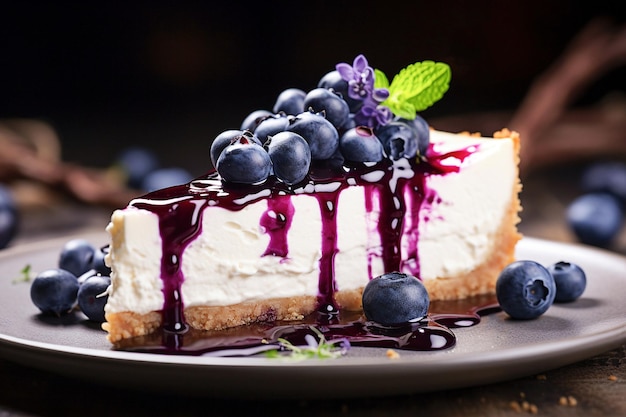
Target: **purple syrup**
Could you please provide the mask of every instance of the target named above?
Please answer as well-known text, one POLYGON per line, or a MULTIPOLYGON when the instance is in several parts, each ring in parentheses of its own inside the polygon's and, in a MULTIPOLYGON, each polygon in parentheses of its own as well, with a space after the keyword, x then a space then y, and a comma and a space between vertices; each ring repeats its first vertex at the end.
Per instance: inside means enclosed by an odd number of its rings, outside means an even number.
POLYGON ((334 273, 335 257, 338 251, 337 242, 337 208, 339 191, 325 193, 317 196, 322 216, 322 246, 321 257, 319 263, 319 272, 317 306, 317 310, 323 313, 330 314, 336 314, 339 309, 334 299, 334 295, 336 291, 336 283, 334 273))
POLYGON ((456 336, 450 329, 474 326, 480 322, 482 316, 499 311, 499 306, 492 301, 484 305, 473 307, 466 311, 463 310, 463 304, 485 302, 485 297, 466 300, 456 304, 455 308, 450 308, 451 302, 447 302, 448 307, 453 313, 431 313, 425 320, 400 327, 384 327, 368 321, 359 313, 342 311, 328 320, 328 315, 321 313, 314 313, 300 321, 256 323, 218 331, 201 331, 193 329, 183 333, 174 333, 161 330, 146 336, 122 340, 115 345, 116 349, 139 352, 179 355, 201 355, 212 352, 239 350, 271 344, 276 344, 279 338, 284 339, 297 346, 307 344, 305 337, 314 334, 310 327, 315 327, 327 341, 348 340, 352 346, 385 348, 424 351, 443 350, 453 347, 456 343, 456 336))
MULTIPOLYGON (((349 338, 355 344, 423 350, 432 348, 420 335, 437 333, 445 342, 442 346, 448 347, 454 344, 454 334, 435 320, 399 335, 378 334, 361 320, 348 322, 340 321, 339 309, 334 297, 336 290, 334 260, 337 253, 337 206, 341 191, 351 185, 363 185, 366 198, 366 209, 370 222, 376 223, 381 245, 381 254, 370 249, 367 260, 371 278, 371 263, 374 257, 381 257, 386 272, 397 271, 406 266, 419 277, 419 255, 417 250, 419 213, 435 201, 435 194, 425 186, 428 175, 442 175, 458 171, 463 160, 478 149, 473 147, 444 154, 437 153, 430 145, 427 161, 411 162, 409 168, 413 175, 396 177, 396 169, 388 160, 371 166, 341 167, 313 166, 307 183, 300 184, 298 189, 291 188, 272 177, 266 182, 256 185, 224 184, 214 171, 185 185, 159 190, 131 202, 131 206, 151 211, 158 216, 162 242, 161 279, 163 283, 163 327, 160 342, 168 351, 187 352, 185 340, 190 338, 184 315, 184 304, 181 289, 184 278, 181 268, 185 249, 201 231, 202 219, 206 208, 213 207, 236 211, 265 198, 269 206, 260 219, 260 226, 269 234, 270 240, 267 248, 261 256, 272 255, 287 258, 289 254, 288 234, 294 213, 291 196, 297 192, 313 195, 318 201, 322 220, 322 255, 319 262, 318 303, 316 324, 323 325, 329 339, 340 336, 349 338), (402 260, 401 245, 404 233, 408 234, 411 249, 407 260, 402 260), (333 191, 312 193, 312 188, 333 184, 333 191), (377 171, 383 176, 379 181, 371 182, 363 178, 377 171), (404 225, 408 197, 410 224, 404 225), (378 202, 378 219, 372 216, 378 202)), ((298 325, 289 323, 272 327, 274 334, 285 334, 298 339, 298 325)), ((214 341, 224 339, 220 334, 199 351, 206 351, 232 345, 214 341)), ((242 346, 259 343, 258 337, 237 337, 233 345, 242 346)), ((440 317, 450 327, 456 327, 448 318, 440 317)), ((480 318, 472 313, 475 322, 480 318)), ((264 332, 263 339, 269 338, 264 332)))
POLYGON ((291 201, 291 195, 280 195, 268 200, 268 209, 265 211, 260 220, 260 225, 265 231, 269 235, 270 239, 268 246, 262 256, 271 255, 286 258, 289 252, 288 243, 288 233, 291 225, 294 213, 294 207, 291 201))

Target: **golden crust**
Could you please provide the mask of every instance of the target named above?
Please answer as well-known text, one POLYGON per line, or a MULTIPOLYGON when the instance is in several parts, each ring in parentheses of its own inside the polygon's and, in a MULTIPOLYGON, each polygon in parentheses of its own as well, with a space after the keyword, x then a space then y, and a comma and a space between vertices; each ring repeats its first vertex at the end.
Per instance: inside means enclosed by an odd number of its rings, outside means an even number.
MULTIPOLYGON (((521 184, 518 178, 512 193, 511 204, 494 238, 491 253, 482 264, 472 271, 462 276, 448 277, 424 281, 431 300, 448 300, 461 299, 482 294, 493 293, 498 275, 505 266, 514 260, 515 247, 521 236, 517 230, 521 205, 519 198, 521 184)), ((297 297, 268 299, 256 302, 249 302, 228 306, 197 306, 186 308, 184 312, 186 323, 193 328, 200 330, 218 330, 258 322, 276 320, 298 320, 313 312, 316 306, 316 296, 301 296, 297 297)), ((103 329, 108 332, 108 340, 113 342, 132 337, 147 335, 160 327, 162 318, 160 312, 152 312, 143 315, 132 312, 107 313, 103 329)), ((343 309, 357 311, 362 309, 361 300, 362 288, 354 290, 339 291, 334 295, 338 305, 343 309)), ((512 137, 515 148, 515 165, 519 165, 520 134, 504 129, 494 134, 494 138, 512 137)))
POLYGON ((149 334, 159 328, 162 320, 160 312, 151 312, 147 314, 140 314, 133 312, 123 312, 121 313, 105 314, 106 322, 102 324, 102 328, 108 332, 108 340, 113 342, 132 337, 149 334))

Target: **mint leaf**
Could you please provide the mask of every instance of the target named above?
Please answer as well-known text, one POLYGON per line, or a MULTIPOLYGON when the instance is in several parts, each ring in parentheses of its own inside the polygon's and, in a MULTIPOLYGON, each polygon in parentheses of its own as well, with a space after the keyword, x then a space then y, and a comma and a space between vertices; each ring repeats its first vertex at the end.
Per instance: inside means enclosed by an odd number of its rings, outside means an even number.
POLYGON ((376 69, 374 71, 375 76, 374 79, 374 88, 378 89, 381 88, 388 88, 389 86, 389 81, 387 77, 383 71, 376 69))
POLYGON ((388 106, 396 116, 411 119, 415 117, 415 113, 426 109, 442 98, 442 97, 448 89, 451 77, 451 72, 450 68, 447 64, 433 61, 424 61, 412 64, 400 71, 393 79, 388 89, 390 94, 388 99, 381 104, 388 106))

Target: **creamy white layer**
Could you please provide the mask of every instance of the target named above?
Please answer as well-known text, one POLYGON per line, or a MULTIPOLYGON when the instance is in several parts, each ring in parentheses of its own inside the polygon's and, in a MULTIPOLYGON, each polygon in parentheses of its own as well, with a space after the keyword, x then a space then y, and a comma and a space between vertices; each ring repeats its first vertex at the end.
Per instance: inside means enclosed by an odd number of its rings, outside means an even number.
MULTIPOLYGON (((199 305, 221 306, 262 299, 318 294, 318 264, 321 254, 321 235, 322 225, 318 200, 305 193, 291 197, 295 210, 288 237, 289 257, 261 256, 269 244, 269 235, 259 226, 259 220, 268 207, 265 200, 250 204, 238 212, 209 206, 203 217, 202 232, 185 250, 181 263, 185 279, 182 288, 183 302, 188 307, 199 305)), ((513 198, 512 191, 517 180, 513 140, 479 138, 431 131, 431 142, 439 153, 475 147, 476 151, 462 161, 459 173, 426 176, 426 190, 434 196, 433 202, 424 206, 419 215, 419 243, 420 275, 423 280, 444 279, 470 271, 492 251, 491 242, 513 198)), ((112 282, 106 313, 132 311, 140 314, 161 310, 163 306, 162 282, 160 278, 161 258, 161 241, 157 215, 145 210, 131 207, 115 211, 107 229, 112 239, 107 262, 112 268, 112 282)), ((335 276, 338 290, 359 289, 368 282, 368 252, 380 246, 380 239, 373 222, 367 220, 364 187, 354 186, 341 191, 337 209, 338 241, 339 251, 335 259, 335 276)), ((372 263, 372 273, 375 277, 383 272, 382 259, 374 257, 372 263)), ((403 170, 397 170, 398 175, 414 175, 406 163, 403 170)), ((402 243, 403 259, 409 250, 406 235, 402 243)), ((368 175, 372 181, 376 181, 376 172, 368 175)))

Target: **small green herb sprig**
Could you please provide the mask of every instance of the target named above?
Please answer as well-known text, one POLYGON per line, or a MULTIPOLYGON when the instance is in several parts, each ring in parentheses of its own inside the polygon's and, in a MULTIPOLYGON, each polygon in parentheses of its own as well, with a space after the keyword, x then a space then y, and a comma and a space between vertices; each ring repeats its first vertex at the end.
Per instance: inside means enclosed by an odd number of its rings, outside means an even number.
POLYGON ((403 69, 390 82, 382 70, 375 69, 374 88, 386 88, 389 92, 389 97, 380 104, 386 106, 397 116, 411 120, 416 117, 416 113, 424 110, 440 100, 448 89, 451 78, 451 69, 447 64, 433 61, 422 61, 410 65, 403 69))
POLYGON ((20 275, 12 281, 14 284, 19 283, 26 283, 31 281, 32 279, 32 268, 30 264, 26 264, 25 267, 20 270, 20 275))
POLYGON ((266 357, 271 358, 287 358, 293 360, 301 360, 317 358, 318 359, 328 359, 337 358, 345 355, 350 346, 348 339, 340 339, 331 341, 327 341, 322 333, 316 328, 311 326, 310 329, 317 337, 317 341, 313 335, 309 334, 304 337, 307 342, 307 346, 297 346, 283 338, 278 338, 279 349, 269 351, 265 352, 266 357))

